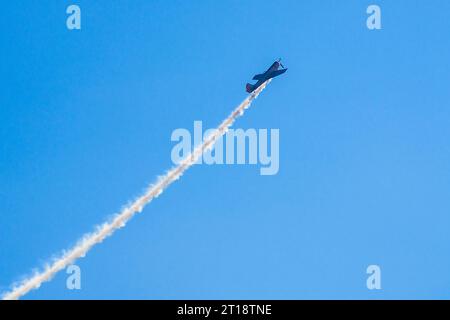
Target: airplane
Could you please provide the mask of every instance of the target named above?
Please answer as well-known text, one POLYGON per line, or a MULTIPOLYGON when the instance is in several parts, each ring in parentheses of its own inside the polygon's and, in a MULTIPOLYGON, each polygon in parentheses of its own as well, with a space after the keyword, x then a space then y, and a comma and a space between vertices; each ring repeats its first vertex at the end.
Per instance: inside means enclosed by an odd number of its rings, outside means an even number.
POLYGON ((255 75, 252 80, 257 80, 257 83, 253 85, 248 83, 246 85, 246 92, 251 93, 252 93, 265 82, 268 80, 280 75, 286 72, 288 70, 281 63, 281 58, 280 58, 272 64, 270 68, 265 72, 261 74, 255 75), (279 69, 280 65, 282 69, 279 69))

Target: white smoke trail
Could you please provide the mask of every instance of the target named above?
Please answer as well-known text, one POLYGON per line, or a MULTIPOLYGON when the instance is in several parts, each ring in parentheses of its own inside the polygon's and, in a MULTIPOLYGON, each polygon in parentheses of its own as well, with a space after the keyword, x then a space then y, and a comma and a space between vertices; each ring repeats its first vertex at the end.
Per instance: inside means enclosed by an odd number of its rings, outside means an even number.
POLYGON ((89 250, 95 245, 101 242, 119 228, 124 227, 127 222, 136 214, 142 211, 144 206, 160 195, 171 183, 175 181, 190 167, 195 164, 205 151, 211 149, 217 139, 224 135, 238 117, 240 117, 244 112, 258 96, 271 80, 268 80, 253 93, 248 96, 220 125, 214 132, 205 139, 203 143, 195 148, 192 153, 183 160, 175 167, 170 170, 163 176, 159 178, 157 182, 149 187, 146 192, 116 215, 109 221, 97 227, 95 232, 84 235, 80 241, 71 249, 65 253, 42 271, 23 281, 14 287, 11 291, 4 294, 2 299, 7 300, 16 300, 26 294, 31 290, 39 288, 42 283, 50 280, 56 273, 65 268, 79 258, 84 257, 89 250))

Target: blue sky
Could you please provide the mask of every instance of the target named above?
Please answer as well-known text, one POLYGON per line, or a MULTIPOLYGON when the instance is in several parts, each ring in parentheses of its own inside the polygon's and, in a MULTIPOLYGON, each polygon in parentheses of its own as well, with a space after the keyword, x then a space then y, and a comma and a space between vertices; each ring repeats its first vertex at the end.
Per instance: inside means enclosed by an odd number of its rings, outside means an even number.
POLYGON ((213 128, 245 97, 244 84, 280 56, 290 71, 271 83, 235 128, 278 128, 280 132, 280 170, 276 176, 260 176, 258 165, 195 166, 126 226, 77 262, 82 271, 82 290, 67 291, 64 271, 25 298, 32 299, 154 299, 272 298, 276 299, 331 298, 379 299, 384 298, 450 298, 450 213, 450 144, 450 89, 449 1, 231 1, 73 1, 24 1, 3 3, 0 19, 0 292, 76 242, 78 238, 114 213, 172 165, 170 135, 175 128, 192 128, 194 120, 202 120, 205 127, 213 128), (65 27, 66 7, 77 3, 82 9, 82 31, 70 31, 65 27), (378 3, 382 11, 382 31, 369 31, 366 27, 366 7, 378 3), (381 266, 382 291, 371 291, 366 288, 366 268, 373 263, 381 266))

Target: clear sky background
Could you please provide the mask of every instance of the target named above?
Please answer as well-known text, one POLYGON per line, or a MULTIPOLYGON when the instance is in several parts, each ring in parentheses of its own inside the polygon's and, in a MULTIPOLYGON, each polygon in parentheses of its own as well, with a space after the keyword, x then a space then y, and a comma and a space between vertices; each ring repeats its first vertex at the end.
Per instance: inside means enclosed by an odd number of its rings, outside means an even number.
POLYGON ((171 166, 171 132, 178 127, 192 130, 193 120, 202 120, 206 128, 216 127, 245 97, 245 83, 281 56, 289 72, 272 82, 234 128, 280 128, 280 171, 275 176, 261 176, 257 165, 195 166, 126 226, 77 262, 82 271, 82 290, 67 291, 65 271, 25 297, 30 299, 153 298, 256 298, 292 299, 309 298, 450 298, 450 126, 449 1, 379 1, 259 1, 140 1, 27 1, 3 2, 0 16, 0 292, 76 242, 84 234, 116 212, 171 166), (366 27, 366 7, 372 3, 382 6, 382 31, 369 31, 366 27), (66 7, 77 3, 82 9, 82 31, 69 31, 66 27, 66 7), (382 291, 371 291, 366 288, 366 268, 373 263, 382 267, 382 291))

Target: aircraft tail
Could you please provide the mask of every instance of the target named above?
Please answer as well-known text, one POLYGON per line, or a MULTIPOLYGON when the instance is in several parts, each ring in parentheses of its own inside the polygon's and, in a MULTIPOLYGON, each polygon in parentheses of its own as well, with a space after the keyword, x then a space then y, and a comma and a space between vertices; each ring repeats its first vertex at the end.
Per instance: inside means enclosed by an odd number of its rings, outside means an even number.
POLYGON ((254 91, 254 86, 248 83, 246 85, 246 92, 250 93, 254 91))

